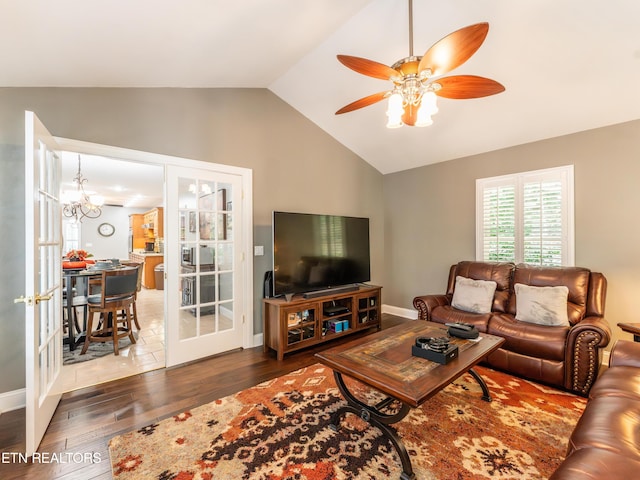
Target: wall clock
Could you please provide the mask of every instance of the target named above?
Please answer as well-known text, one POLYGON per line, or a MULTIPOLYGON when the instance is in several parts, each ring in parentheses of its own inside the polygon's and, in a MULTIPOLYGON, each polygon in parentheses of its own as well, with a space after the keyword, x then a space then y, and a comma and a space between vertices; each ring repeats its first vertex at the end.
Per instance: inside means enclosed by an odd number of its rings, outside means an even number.
POLYGON ((115 229, 113 225, 109 223, 103 223, 99 225, 98 230, 99 234, 105 237, 108 237, 113 235, 115 231, 115 229))

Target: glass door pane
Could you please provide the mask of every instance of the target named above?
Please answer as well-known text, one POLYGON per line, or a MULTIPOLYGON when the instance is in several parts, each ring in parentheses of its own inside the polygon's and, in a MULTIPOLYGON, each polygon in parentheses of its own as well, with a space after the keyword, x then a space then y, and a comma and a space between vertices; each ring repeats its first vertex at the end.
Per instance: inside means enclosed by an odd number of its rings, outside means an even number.
POLYGON ((233 327, 233 222, 231 208, 233 203, 227 200, 233 198, 233 186, 229 183, 181 177, 178 181, 179 214, 179 287, 180 291, 179 324, 179 339, 183 340, 213 334, 233 327))

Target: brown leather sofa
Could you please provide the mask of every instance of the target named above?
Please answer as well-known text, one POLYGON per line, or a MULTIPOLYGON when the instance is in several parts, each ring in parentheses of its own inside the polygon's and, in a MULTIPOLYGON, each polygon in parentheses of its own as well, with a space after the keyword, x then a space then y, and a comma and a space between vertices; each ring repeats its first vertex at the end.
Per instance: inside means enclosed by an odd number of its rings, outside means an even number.
POLYGON ((620 479, 629 480, 640 476, 640 344, 622 340, 617 342, 611 352, 609 366, 596 381, 589 394, 588 403, 569 440, 567 457, 550 478, 550 480, 581 480, 620 479))
POLYGON ((611 330, 604 316, 607 281, 603 274, 578 267, 539 267, 523 264, 464 261, 451 266, 446 293, 439 295, 425 295, 414 298, 413 303, 421 319, 442 323, 461 321, 475 325, 479 331, 503 337, 507 340, 499 349, 487 357, 486 362, 491 366, 530 379, 558 387, 586 396, 598 375, 602 351, 610 342, 611 330), (516 295, 513 286, 519 283, 536 287, 551 286, 568 286, 567 310, 569 326, 554 326, 542 325, 516 320, 516 295), (497 282, 490 313, 472 313, 455 308, 451 305, 457 276, 478 280, 491 280, 497 282))

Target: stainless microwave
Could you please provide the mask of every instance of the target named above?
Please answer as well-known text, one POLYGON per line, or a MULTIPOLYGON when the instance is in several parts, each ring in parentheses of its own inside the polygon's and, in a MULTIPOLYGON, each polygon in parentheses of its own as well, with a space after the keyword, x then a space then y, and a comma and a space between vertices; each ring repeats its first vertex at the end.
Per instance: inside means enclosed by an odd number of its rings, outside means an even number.
POLYGON ((199 261, 200 265, 213 265, 215 256, 214 251, 214 247, 206 246, 199 247, 182 247, 182 264, 185 265, 195 266, 197 263, 196 253, 196 249, 200 250, 199 251, 199 261))

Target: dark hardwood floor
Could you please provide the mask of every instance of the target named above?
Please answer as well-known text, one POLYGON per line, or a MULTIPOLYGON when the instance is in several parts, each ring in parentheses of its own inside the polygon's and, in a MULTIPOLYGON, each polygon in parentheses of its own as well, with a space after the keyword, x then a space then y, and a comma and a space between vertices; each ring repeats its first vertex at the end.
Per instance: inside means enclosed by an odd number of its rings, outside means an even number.
MULTIPOLYGON (((42 455, 58 455, 61 463, 28 463, 10 461, 13 455, 24 451, 24 409, 0 414, 0 479, 76 479, 112 479, 108 443, 112 437, 250 387, 267 380, 315 363, 314 353, 366 333, 352 335, 330 343, 286 355, 284 361, 277 361, 275 351, 264 353, 262 347, 235 351, 179 367, 158 370, 64 394, 38 450, 42 455), (100 460, 78 462, 87 457, 100 460)), ((408 320, 385 313, 382 318, 383 330, 408 320)))

